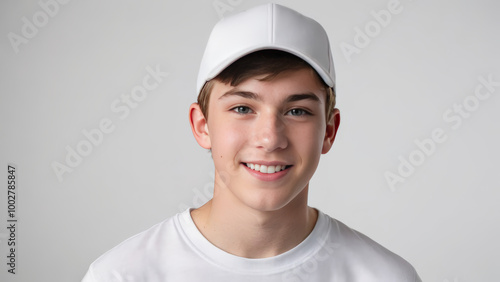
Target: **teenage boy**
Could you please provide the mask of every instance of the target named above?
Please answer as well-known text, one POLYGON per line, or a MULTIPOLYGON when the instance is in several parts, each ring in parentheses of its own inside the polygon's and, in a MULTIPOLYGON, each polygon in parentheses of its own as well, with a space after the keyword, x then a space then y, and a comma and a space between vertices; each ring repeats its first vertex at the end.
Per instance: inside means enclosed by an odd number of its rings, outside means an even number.
POLYGON ((333 144, 340 120, 339 112, 335 107, 335 80, 332 56, 327 35, 318 23, 288 8, 274 4, 266 4, 222 20, 213 29, 202 60, 198 80, 198 103, 191 104, 189 118, 193 134, 200 146, 211 150, 215 168, 214 197, 201 207, 178 214, 127 240, 102 256, 92 264, 83 281, 217 281, 357 281, 410 282, 421 281, 413 267, 404 260, 363 235, 318 210, 307 206, 309 182, 315 171, 321 155, 327 153, 333 144))

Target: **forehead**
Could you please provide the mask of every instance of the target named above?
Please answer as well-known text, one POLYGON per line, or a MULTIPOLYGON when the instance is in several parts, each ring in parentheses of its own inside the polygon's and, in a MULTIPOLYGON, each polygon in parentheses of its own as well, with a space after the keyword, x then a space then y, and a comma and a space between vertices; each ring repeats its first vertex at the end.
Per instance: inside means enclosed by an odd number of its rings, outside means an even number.
POLYGON ((263 98, 270 96, 283 95, 290 95, 302 93, 312 93, 316 95, 320 98, 320 101, 324 101, 326 93, 324 95, 326 89, 325 85, 312 68, 305 68, 301 69, 285 71, 272 75, 263 74, 250 77, 236 85, 232 85, 214 79, 214 83, 211 93, 211 101, 218 99, 228 93, 237 90, 252 92, 263 98))

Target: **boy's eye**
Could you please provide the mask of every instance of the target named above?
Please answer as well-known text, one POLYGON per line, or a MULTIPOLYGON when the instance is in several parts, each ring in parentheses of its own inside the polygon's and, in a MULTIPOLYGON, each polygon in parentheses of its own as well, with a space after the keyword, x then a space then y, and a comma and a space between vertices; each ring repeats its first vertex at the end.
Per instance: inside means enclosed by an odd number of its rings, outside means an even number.
POLYGON ((303 109, 297 108, 293 109, 291 109, 288 113, 293 116, 298 116, 309 115, 310 113, 303 109))
POLYGON ((245 106, 238 106, 232 109, 232 110, 240 114, 246 114, 251 113, 251 109, 249 107, 245 106))

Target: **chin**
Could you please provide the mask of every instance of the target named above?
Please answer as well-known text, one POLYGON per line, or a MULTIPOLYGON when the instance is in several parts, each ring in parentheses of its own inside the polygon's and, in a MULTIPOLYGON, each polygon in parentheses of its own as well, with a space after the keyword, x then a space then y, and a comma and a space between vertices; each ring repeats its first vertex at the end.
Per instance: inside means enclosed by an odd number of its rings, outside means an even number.
POLYGON ((264 212, 271 212, 280 210, 284 208, 290 204, 296 198, 298 193, 291 194, 275 193, 267 191, 266 192, 257 194, 258 193, 252 193, 252 195, 244 195, 248 197, 245 197, 242 201, 245 205, 257 211, 264 212))

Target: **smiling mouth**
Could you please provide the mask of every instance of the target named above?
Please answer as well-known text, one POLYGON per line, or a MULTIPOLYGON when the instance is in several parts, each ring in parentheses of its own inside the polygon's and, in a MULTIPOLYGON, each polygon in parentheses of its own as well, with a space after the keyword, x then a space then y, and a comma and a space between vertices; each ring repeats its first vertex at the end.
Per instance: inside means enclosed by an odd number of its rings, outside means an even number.
POLYGON ((293 166, 291 165, 278 165, 274 166, 270 165, 269 166, 250 163, 242 163, 245 165, 249 168, 253 170, 258 171, 262 173, 265 173, 270 174, 279 172, 289 168, 293 166))

